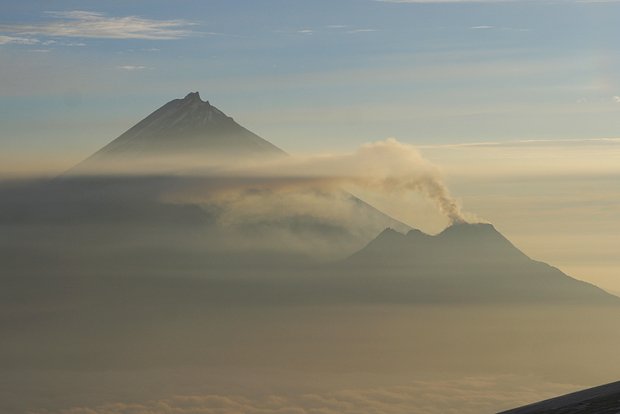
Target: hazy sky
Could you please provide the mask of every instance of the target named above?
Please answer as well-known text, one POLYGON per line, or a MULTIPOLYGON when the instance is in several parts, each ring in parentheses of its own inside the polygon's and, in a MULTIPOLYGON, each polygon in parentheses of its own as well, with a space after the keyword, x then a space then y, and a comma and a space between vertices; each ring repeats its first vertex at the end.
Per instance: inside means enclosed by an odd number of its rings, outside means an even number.
POLYGON ((104 144, 160 104, 194 89, 245 125, 287 150, 333 149, 390 136, 412 143, 548 138, 616 137, 620 128, 620 80, 618 47, 620 3, 606 0, 484 1, 267 0, 263 1, 212 0, 206 1, 4 1, 0 5, 0 66, 2 145, 7 151, 50 150, 86 154, 104 144))
MULTIPOLYGON (((493 222, 531 256, 556 264, 573 275, 620 291, 620 261, 616 253, 620 222, 617 157, 620 147, 620 103, 619 2, 608 0, 553 0, 545 1, 389 0, 142 1, 1 1, 0 6, 0 154, 1 170, 50 165, 62 170, 110 141, 161 104, 195 90, 245 126, 289 152, 348 151, 365 142, 392 137, 419 147, 424 155, 444 168, 454 194, 461 200, 466 210, 493 222)), ((413 213, 400 211, 400 217, 412 220, 413 213)))

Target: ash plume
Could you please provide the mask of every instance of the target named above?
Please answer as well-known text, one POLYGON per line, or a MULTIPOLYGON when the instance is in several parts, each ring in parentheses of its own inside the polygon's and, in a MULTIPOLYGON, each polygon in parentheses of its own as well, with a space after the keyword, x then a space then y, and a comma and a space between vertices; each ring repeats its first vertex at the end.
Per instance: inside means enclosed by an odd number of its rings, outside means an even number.
POLYGON ((318 186, 320 188, 353 188, 357 187, 382 194, 401 195, 405 198, 412 192, 423 195, 435 204, 440 212, 446 216, 452 224, 466 221, 457 202, 451 195, 441 176, 439 169, 429 161, 425 159, 415 147, 400 142, 393 138, 364 144, 353 153, 300 156, 294 156, 252 168, 254 176, 263 174, 272 177, 288 178, 278 182, 276 186, 289 185, 288 180, 295 181, 298 186, 303 180, 306 185, 318 186))

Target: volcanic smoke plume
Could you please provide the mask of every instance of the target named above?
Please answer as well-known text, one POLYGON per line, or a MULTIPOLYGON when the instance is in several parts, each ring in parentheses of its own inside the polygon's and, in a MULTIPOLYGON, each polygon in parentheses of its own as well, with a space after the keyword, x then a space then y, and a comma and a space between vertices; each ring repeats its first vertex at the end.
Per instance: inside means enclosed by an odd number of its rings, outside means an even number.
MULTIPOLYGON (((448 190, 437 167, 423 157, 415 147, 390 139, 364 144, 353 153, 293 156, 263 161, 240 168, 235 167, 218 169, 218 175, 226 177, 237 190, 257 187, 274 191, 309 188, 315 190, 329 191, 346 188, 353 190, 360 189, 386 195, 396 195, 405 198, 412 193, 418 193, 432 201, 442 213, 453 223, 466 222, 459 206, 448 190), (229 179, 236 176, 234 181, 229 179)), ((233 189, 229 184, 218 190, 226 192, 233 189)))

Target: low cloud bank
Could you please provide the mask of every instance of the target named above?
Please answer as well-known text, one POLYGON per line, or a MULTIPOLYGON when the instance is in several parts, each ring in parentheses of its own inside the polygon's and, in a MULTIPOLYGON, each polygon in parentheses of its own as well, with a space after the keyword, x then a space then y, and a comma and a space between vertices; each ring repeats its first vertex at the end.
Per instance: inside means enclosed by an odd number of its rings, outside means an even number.
POLYGON ((106 404, 95 407, 76 407, 59 411, 43 411, 38 414, 222 414, 265 414, 269 413, 290 414, 363 414, 367 413, 398 414, 472 414, 489 413, 518 406, 547 397, 568 392, 576 389, 573 385, 549 383, 543 385, 539 382, 527 384, 523 378, 507 376, 503 377, 471 377, 458 380, 440 380, 416 381, 407 385, 370 388, 355 388, 323 393, 313 393, 293 395, 268 395, 256 397, 248 397, 236 395, 179 395, 164 399, 133 403, 116 403, 106 404))

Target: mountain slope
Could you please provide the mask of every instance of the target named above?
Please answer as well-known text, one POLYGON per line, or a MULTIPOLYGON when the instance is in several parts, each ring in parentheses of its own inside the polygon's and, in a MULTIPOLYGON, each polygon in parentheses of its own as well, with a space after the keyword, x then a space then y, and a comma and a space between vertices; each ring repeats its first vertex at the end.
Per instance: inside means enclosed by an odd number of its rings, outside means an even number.
POLYGON ((410 231, 405 235, 391 228, 386 229, 366 246, 347 260, 349 264, 354 265, 373 266, 379 263, 383 266, 395 267, 427 265, 432 264, 440 266, 448 264, 461 264, 470 263, 475 265, 496 263, 502 265, 508 263, 514 263, 527 258, 490 224, 478 223, 474 224, 460 223, 452 225, 436 236, 431 236, 415 229, 410 231))
POLYGON ((355 278, 372 287, 377 295, 392 296, 397 301, 430 302, 487 302, 590 303, 605 304, 620 303, 620 299, 591 284, 571 278, 556 268, 529 258, 513 245, 490 224, 473 224, 461 223, 449 227, 436 236, 431 236, 414 229, 405 235, 390 229, 385 230, 365 247, 338 265, 346 275, 347 283, 352 283, 355 278))
POLYGON ((620 381, 565 395, 503 412, 498 414, 608 414, 620 412, 620 381))
POLYGON ((101 161, 126 157, 146 156, 151 157, 164 156, 178 156, 217 157, 222 155, 237 156, 270 156, 285 155, 284 151, 243 127, 207 101, 202 101, 198 92, 188 94, 185 98, 172 100, 155 111, 117 138, 91 156, 87 161, 101 161))

